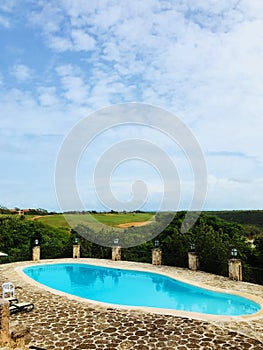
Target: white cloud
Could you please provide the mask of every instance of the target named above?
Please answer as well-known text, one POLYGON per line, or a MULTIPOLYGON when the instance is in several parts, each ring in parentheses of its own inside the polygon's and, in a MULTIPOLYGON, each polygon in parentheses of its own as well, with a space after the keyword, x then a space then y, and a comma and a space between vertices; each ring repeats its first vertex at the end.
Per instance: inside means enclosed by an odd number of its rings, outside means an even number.
MULTIPOLYGON (((1 125, 2 134, 7 138, 11 135, 16 136, 30 134, 34 135, 53 134, 62 134, 66 132, 71 125, 72 122, 69 117, 65 117, 65 111, 61 105, 51 106, 48 110, 47 106, 41 106, 31 93, 17 89, 13 89, 6 94, 0 94, 1 125)), ((44 90, 41 90, 40 97, 44 90)), ((70 116, 70 112, 67 112, 70 116)))
POLYGON ((9 19, 5 17, 2 15, 0 15, 0 25, 2 25, 4 27, 8 28, 10 27, 10 23, 9 19))
POLYGON ((89 90, 90 89, 89 84, 84 83, 82 71, 78 69, 74 69, 73 65, 64 65, 62 66, 57 66, 56 70, 60 77, 62 85, 62 89, 64 90, 64 96, 70 101, 77 104, 86 104, 89 90))
POLYGON ((73 47, 75 51, 90 51, 95 48, 95 40, 83 30, 73 30, 71 33, 72 41, 73 39, 73 47))
POLYGON ((49 35, 48 43, 49 43, 50 48, 54 49, 54 50, 59 52, 68 51, 90 51, 94 49, 95 47, 95 40, 88 34, 83 30, 73 30, 68 37, 64 37, 54 34, 56 35, 49 35))
POLYGON ((32 78, 33 72, 29 67, 23 64, 18 64, 14 66, 13 65, 11 72, 11 73, 14 77, 20 81, 24 81, 32 78))
POLYGON ((225 178, 229 179, 229 181, 233 181, 243 183, 253 182, 255 178, 261 177, 263 166, 262 162, 260 162, 260 158, 255 157, 250 157, 244 154, 238 153, 232 153, 228 151, 223 152, 216 152, 211 154, 207 154, 206 157, 207 165, 209 174, 210 174, 218 178, 218 179, 225 178))
POLYGON ((48 40, 50 48, 55 50, 56 51, 60 52, 67 51, 72 49, 72 44, 69 39, 62 37, 58 37, 60 36, 52 35, 48 40))
POLYGON ((0 10, 1 10, 8 13, 12 12, 12 11, 16 5, 17 4, 17 0, 1 0, 0 6, 0 10))
POLYGON ((31 11, 30 14, 27 14, 27 20, 33 25, 38 27, 39 25, 41 29, 42 29, 44 34, 50 38, 49 35, 56 33, 59 31, 61 23, 63 22, 63 14, 61 10, 54 2, 46 3, 40 4, 42 3, 37 2, 36 4, 35 11, 31 11))
POLYGON ((261 195, 263 188, 263 178, 258 178, 251 182, 246 183, 224 178, 219 179, 215 177, 210 175, 208 179, 208 189, 206 203, 204 208, 208 210, 212 208, 215 210, 223 210, 246 209, 257 209, 262 208, 261 195), (225 195, 221 196, 223 192, 225 195))
POLYGON ((59 100, 56 94, 56 90, 55 87, 43 87, 39 89, 39 100, 42 106, 49 106, 54 108, 59 102, 59 100))

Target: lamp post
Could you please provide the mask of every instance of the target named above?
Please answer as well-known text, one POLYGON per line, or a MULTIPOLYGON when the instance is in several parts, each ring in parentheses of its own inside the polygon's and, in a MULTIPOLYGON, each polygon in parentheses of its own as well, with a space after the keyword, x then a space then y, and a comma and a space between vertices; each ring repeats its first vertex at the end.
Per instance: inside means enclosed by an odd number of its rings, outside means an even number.
POLYGON ((236 259, 237 258, 238 252, 236 248, 233 248, 231 251, 231 255, 233 259, 236 259))
POLYGON ((242 265, 241 260, 237 258, 238 254, 238 250, 236 248, 232 248, 234 249, 231 249, 231 259, 229 259, 229 278, 233 280, 240 281, 242 281, 242 265))
POLYGON ((155 247, 159 247, 160 242, 158 241, 160 240, 156 240, 155 239, 154 244, 155 247))
POLYGON ((152 250, 152 264, 155 265, 161 265, 162 263, 162 251, 160 247, 159 248, 160 242, 159 240, 155 240, 154 243, 154 248, 152 250))
POLYGON ((80 258, 80 248, 79 241, 78 237, 76 237, 74 238, 73 251, 73 258, 80 258))
POLYGON ((35 261, 39 261, 40 259, 40 243, 38 238, 35 238, 34 240, 32 252, 32 260, 35 261))

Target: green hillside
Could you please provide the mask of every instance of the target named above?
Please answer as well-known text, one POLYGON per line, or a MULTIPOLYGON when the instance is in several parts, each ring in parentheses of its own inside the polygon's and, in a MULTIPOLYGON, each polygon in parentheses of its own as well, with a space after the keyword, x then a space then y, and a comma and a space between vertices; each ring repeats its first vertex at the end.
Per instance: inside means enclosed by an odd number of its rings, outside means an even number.
MULTIPOLYGON (((130 226, 135 226, 139 224, 137 223, 142 223, 148 221, 154 221, 154 213, 93 213, 91 216, 97 221, 108 226, 115 227, 122 224, 130 224, 130 226)), ((36 217, 35 220, 39 221, 45 224, 55 227, 64 227, 71 228, 67 220, 71 223, 75 223, 76 225, 80 223, 84 224, 90 222, 91 225, 92 226, 96 226, 96 222, 94 224, 90 219, 90 215, 86 214, 65 214, 65 216, 62 214, 56 214, 50 215, 40 217, 36 217)))
POLYGON ((61 214, 56 214, 52 215, 44 216, 40 217, 40 216, 33 218, 32 219, 42 223, 45 224, 55 227, 61 227, 70 228, 70 226, 63 215, 61 214))
POLYGON ((215 211, 207 212, 207 213, 215 215, 223 219, 224 220, 241 224, 248 225, 254 225, 259 226, 263 228, 263 210, 234 210, 232 211, 215 211))

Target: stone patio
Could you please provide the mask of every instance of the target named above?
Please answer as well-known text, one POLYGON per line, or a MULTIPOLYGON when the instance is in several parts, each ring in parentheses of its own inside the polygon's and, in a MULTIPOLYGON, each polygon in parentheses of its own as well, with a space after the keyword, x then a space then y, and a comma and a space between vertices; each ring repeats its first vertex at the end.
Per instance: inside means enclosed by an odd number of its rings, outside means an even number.
MULTIPOLYGON (((227 349, 243 350, 248 349, 261 350, 263 346, 263 311, 255 317, 234 317, 226 319, 212 318, 200 315, 184 314, 182 316, 176 315, 149 312, 143 309, 137 309, 133 310, 116 306, 103 306, 90 301, 56 292, 41 287, 36 283, 31 281, 18 270, 22 267, 29 264, 38 264, 31 261, 0 265, 0 282, 11 281, 16 285, 16 294, 19 300, 33 302, 35 306, 34 310, 27 314, 18 314, 10 316, 12 323, 16 322, 30 327, 31 344, 49 350, 91 349, 112 350, 136 349, 145 350, 155 349, 168 350, 181 350, 194 349, 198 350, 227 349)), ((200 271, 194 272, 187 269, 130 262, 90 259, 62 259, 42 261, 47 263, 62 262, 83 262, 106 266, 144 270, 163 273, 170 276, 196 284, 236 291, 251 295, 263 304, 263 286, 248 283, 231 281, 227 278, 206 273, 200 271)))

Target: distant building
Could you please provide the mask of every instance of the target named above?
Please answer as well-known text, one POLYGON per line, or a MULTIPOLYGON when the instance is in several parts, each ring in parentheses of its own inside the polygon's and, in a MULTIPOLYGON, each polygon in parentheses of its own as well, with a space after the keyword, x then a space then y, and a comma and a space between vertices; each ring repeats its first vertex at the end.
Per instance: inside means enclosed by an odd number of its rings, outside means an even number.
POLYGON ((11 214, 15 214, 22 215, 27 214, 29 211, 29 209, 11 209, 9 210, 11 214))

